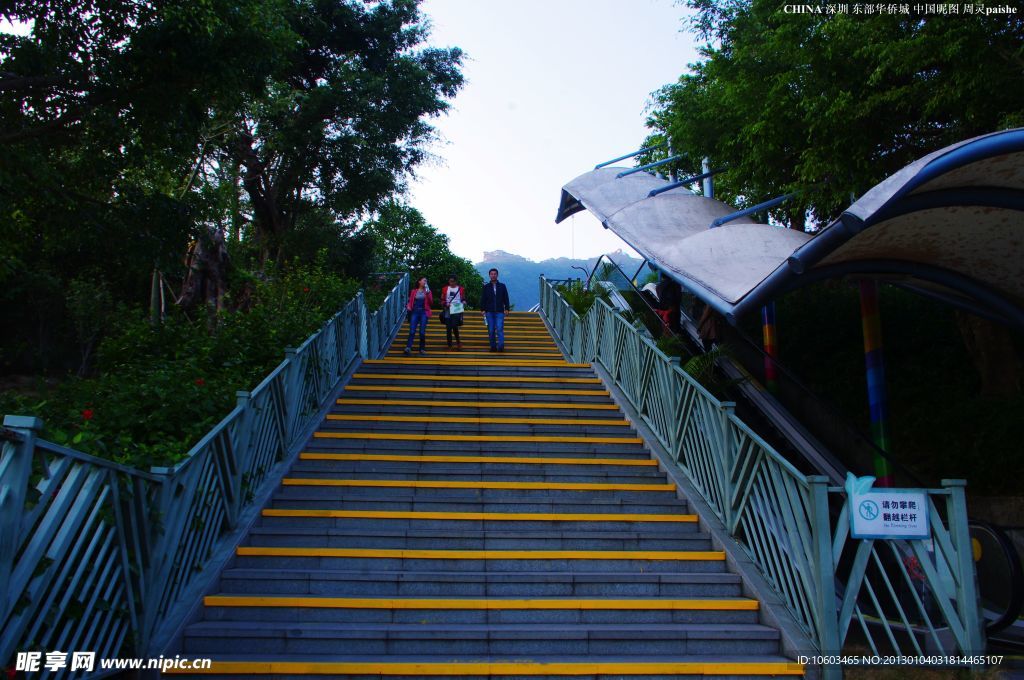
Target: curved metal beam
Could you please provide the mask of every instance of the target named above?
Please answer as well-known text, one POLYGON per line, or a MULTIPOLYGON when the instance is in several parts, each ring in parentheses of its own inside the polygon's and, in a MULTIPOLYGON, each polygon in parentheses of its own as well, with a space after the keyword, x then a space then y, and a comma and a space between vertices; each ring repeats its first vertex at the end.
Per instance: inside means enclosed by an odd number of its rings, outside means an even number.
POLYGON ((1019 211, 1024 211, 1024 190, 999 187, 966 187, 955 189, 945 189, 907 195, 900 200, 889 204, 869 219, 865 226, 871 226, 896 217, 925 210, 959 207, 988 207, 1019 211))

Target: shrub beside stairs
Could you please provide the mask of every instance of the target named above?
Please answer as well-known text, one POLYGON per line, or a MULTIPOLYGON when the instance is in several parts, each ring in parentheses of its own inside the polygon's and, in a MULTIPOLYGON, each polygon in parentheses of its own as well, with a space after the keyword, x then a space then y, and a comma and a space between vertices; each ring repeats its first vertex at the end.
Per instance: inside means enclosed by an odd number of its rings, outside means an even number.
POLYGON ((403 357, 405 327, 383 360, 364 361, 223 574, 216 593, 205 597, 202 619, 187 626, 179 653, 184 657, 213 657, 214 665, 204 676, 377 678, 474 677, 674 678, 705 675, 730 676, 801 675, 803 668, 781 654, 779 631, 760 623, 758 600, 743 596, 741 585, 649 452, 588 365, 566 363, 538 314, 514 313, 507 319, 505 352, 488 353, 486 330, 478 314, 466 314, 462 351, 449 351, 436 316, 430 323, 426 357, 403 357))

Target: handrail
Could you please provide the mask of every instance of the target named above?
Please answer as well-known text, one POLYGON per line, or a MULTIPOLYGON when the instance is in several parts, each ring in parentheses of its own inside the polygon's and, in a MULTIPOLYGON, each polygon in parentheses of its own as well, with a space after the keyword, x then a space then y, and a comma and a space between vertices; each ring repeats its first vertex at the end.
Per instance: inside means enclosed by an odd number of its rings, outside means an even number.
MULTIPOLYGON (((941 489, 927 489, 932 540, 850 539, 846 489, 829 486, 826 476, 804 476, 735 415, 732 404, 718 400, 625 319, 599 298, 581 319, 551 283, 541 278, 541 311, 571 362, 598 362, 679 469, 824 655, 836 655, 843 649, 853 620, 874 654, 891 653, 906 656, 928 654, 980 655, 984 646, 962 480, 944 480, 941 489)), ((824 667, 825 675, 839 678, 839 667, 824 667)))
MULTIPOLYGON (((167 629, 179 613, 178 602, 238 524, 242 514, 275 481, 281 465, 299 447, 342 382, 360 359, 378 355, 402 321, 409 277, 403 274, 379 309, 368 315, 362 290, 303 344, 285 350, 285 358, 254 390, 237 392, 237 406, 174 466, 137 470, 37 439, 43 423, 34 417, 6 416, 0 443, 0 667, 13 667, 13 653, 30 649, 95 651, 98 658, 157 656, 155 631, 167 629)), ((65 668, 56 677, 71 675, 65 668)))

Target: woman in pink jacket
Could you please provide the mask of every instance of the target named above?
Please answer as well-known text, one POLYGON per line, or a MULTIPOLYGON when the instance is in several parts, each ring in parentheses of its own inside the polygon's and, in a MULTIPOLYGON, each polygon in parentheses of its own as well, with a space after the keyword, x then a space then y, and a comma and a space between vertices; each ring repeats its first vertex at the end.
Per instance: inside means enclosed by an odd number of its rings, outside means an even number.
POLYGON ((409 333, 404 353, 406 355, 410 355, 414 337, 417 327, 419 330, 419 355, 426 355, 425 348, 425 337, 427 321, 431 315, 431 310, 433 299, 426 277, 419 279, 417 288, 410 291, 409 299, 406 307, 409 312, 409 333))

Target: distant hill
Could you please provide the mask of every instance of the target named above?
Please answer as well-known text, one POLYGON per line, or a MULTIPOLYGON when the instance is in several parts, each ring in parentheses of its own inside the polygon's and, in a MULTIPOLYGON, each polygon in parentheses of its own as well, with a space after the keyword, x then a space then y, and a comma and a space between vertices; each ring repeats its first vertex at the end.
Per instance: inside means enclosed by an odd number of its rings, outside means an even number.
MULTIPOLYGON (((484 259, 474 265, 486 282, 488 278, 488 270, 493 267, 499 269, 499 278, 508 288, 511 301, 517 311, 525 311, 539 302, 539 276, 543 275, 549 279, 585 278, 585 274, 572 266, 582 267, 589 273, 593 268, 598 258, 580 259, 572 259, 563 257, 536 262, 521 256, 499 250, 484 253, 484 259)), ((642 260, 631 257, 620 250, 608 255, 631 277, 641 264, 642 260)), ((646 266, 640 278, 647 274, 648 270, 646 266)))

